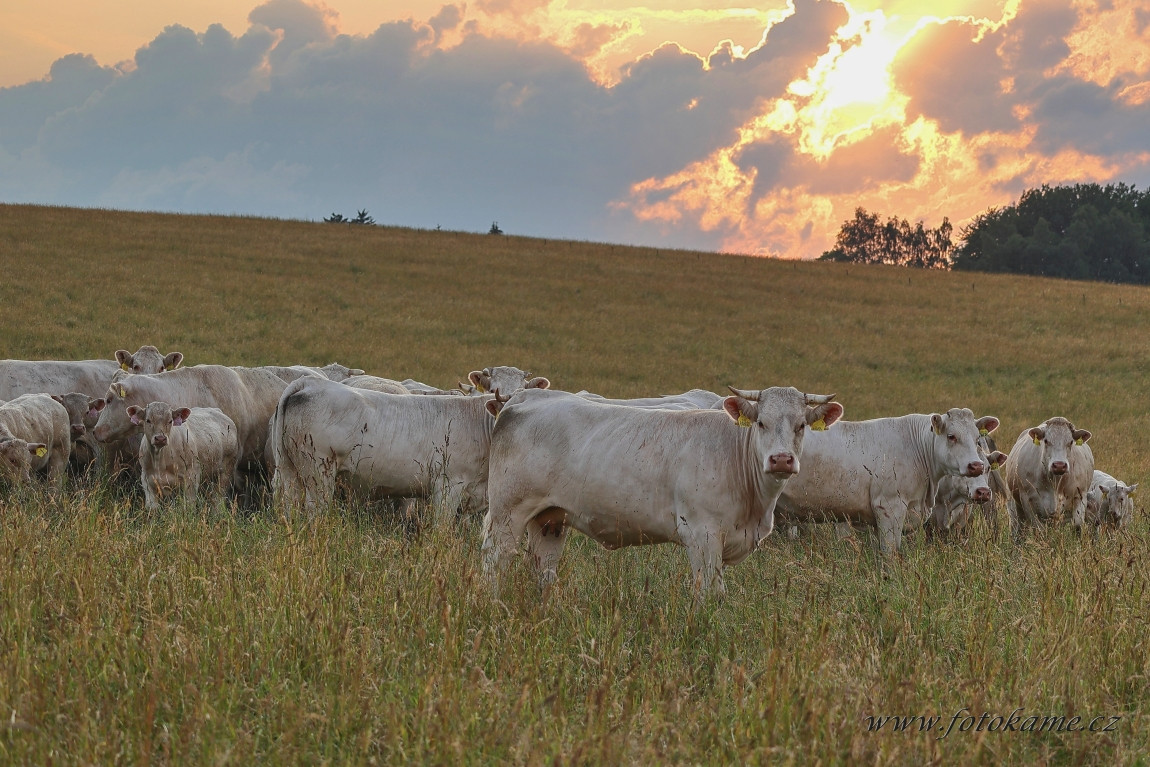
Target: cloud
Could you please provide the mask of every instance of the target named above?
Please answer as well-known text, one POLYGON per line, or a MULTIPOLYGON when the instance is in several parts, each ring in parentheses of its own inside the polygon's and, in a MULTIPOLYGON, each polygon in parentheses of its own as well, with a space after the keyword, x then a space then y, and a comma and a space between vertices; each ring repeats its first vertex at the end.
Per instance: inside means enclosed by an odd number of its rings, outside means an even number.
POLYGON ((546 14, 561 12, 542 0, 488 0, 482 17, 463 3, 444 5, 427 21, 389 21, 366 35, 341 34, 333 9, 296 0, 272 0, 253 9, 241 35, 214 24, 200 32, 176 25, 166 28, 124 64, 109 68, 81 55, 62 57, 45 80, 0 90, 0 197, 7 200, 312 218, 367 208, 380 223, 485 230, 494 219, 508 232, 813 257, 826 247, 857 205, 901 217, 956 221, 1009 200, 1028 185, 1087 180, 1150 180, 1148 58, 1121 59, 1102 49, 1088 22, 1093 14, 1130 37, 1131 50, 1141 51, 1136 7, 1117 0, 1106 8, 1024 0, 1017 13, 997 22, 950 19, 920 25, 891 63, 901 40, 885 30, 882 13, 861 14, 834 0, 795 0, 792 12, 773 16, 752 49, 718 40, 705 55, 668 42, 625 64, 607 84, 587 64, 634 30, 618 20, 586 17, 559 33, 546 14), (524 17, 501 32, 490 19, 524 17))

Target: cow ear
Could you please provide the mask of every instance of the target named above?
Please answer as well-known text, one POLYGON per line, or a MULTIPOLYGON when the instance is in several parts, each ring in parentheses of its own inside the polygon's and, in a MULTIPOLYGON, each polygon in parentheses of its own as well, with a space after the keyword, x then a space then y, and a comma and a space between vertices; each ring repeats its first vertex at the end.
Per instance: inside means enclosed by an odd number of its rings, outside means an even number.
POLYGON ((811 426, 813 430, 823 430, 836 422, 842 417, 844 410, 841 404, 836 402, 830 402, 807 409, 806 418, 806 423, 811 426))
POLYGON ((1133 497, 1136 493, 1139 483, 1135 483, 1135 484, 1128 486, 1128 496, 1133 497))
POLYGON ((976 424, 980 435, 985 436, 996 430, 1000 424, 999 419, 992 416, 985 416, 976 420, 976 424))
POLYGON ((941 435, 944 433, 946 426, 946 417, 938 413, 933 413, 931 416, 932 429, 936 435, 941 435))
POLYGON ((723 401, 723 408, 730 418, 740 426, 744 427, 748 427, 757 420, 757 404, 737 396, 728 396, 723 401))
POLYGON ((525 387, 529 389, 533 388, 544 389, 548 389, 550 385, 549 379, 542 377, 534 377, 526 382, 525 387))
POLYGON ((121 369, 126 371, 130 371, 133 360, 133 354, 125 350, 121 349, 116 351, 115 358, 120 365, 121 369))
POLYGON ((184 359, 184 355, 179 352, 171 352, 163 358, 163 371, 168 371, 177 369, 184 359))
POLYGON ((50 395, 51 399, 63 405, 64 403, 62 396, 58 395, 50 395))
POLYGON ((490 384, 491 379, 489 374, 484 371, 471 371, 468 376, 470 383, 481 393, 486 393, 490 384))
POLYGON ((365 371, 361 369, 349 369, 348 376, 356 376, 365 375, 365 371))
POLYGON ((990 470, 996 470, 1000 469, 1008 458, 1007 454, 997 450, 988 454, 987 458, 990 464, 990 470))
POLYGON ((1045 429, 1038 427, 1034 427, 1029 430, 1029 435, 1032 439, 1035 445, 1038 445, 1045 438, 1045 429))
POLYGON ((1104 497, 1108 497, 1109 493, 1109 490, 1107 486, 1103 485, 1098 488, 1099 489, 1104 497))
POLYGON ((1090 431, 1082 429, 1076 429, 1072 432, 1072 436, 1076 444, 1081 445, 1088 441, 1092 435, 1090 431))
POLYGON ((89 414, 93 411, 97 412, 97 413, 103 410, 106 404, 106 400, 102 398, 97 398, 89 400, 89 414))
POLYGON ((187 420, 190 415, 190 409, 185 407, 186 408, 181 408, 173 412, 173 425, 178 426, 182 425, 187 420))
POLYGON ((140 417, 142 409, 137 406, 130 406, 125 410, 132 424, 139 425, 141 422, 140 417))
POLYGON ((503 403, 499 403, 497 399, 492 399, 485 402, 485 408, 491 415, 497 418, 501 411, 503 403))

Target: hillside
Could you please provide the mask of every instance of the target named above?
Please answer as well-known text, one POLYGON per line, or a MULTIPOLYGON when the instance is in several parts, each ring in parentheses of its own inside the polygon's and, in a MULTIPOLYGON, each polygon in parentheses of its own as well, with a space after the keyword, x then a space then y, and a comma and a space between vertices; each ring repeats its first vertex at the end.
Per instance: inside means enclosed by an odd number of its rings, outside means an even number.
MULTIPOLYGON (((967 547, 910 544, 903 558, 881 570, 869 546, 821 532, 803 542, 778 541, 728 573, 728 601, 693 613, 685 586, 686 556, 673 546, 610 552, 571 540, 550 605, 542 605, 525 568, 512 570, 521 592, 504 604, 491 601, 479 570, 477 524, 416 534, 395 519, 355 512, 292 525, 269 512, 238 520, 216 509, 149 520, 138 505, 99 489, 70 501, 12 500, 0 507, 0 580, 11 597, 0 613, 0 719, 23 722, 0 736, 0 756, 42 764, 53 747, 73 761, 239 762, 548 762, 921 761, 1129 761, 1147 749, 1147 521, 1142 511, 1127 537, 1080 541, 1057 529, 1018 549, 981 528, 967 547), (1035 714, 1121 714, 1117 734, 975 735, 866 732, 865 715, 1009 712, 1020 705, 1035 714)), ((0 358, 88 358, 149 344, 185 353, 185 364, 347 364, 377 375, 449 386, 475 368, 509 363, 550 378, 556 387, 619 396, 776 385, 837 394, 851 420, 964 406, 1000 417, 999 446, 1008 449, 1021 429, 1058 414, 1091 431, 1097 466, 1132 483, 1147 477, 1145 381, 1150 365, 1150 289, 1009 276, 811 263, 515 237, 243 218, 184 216, 0 205, 0 358)))

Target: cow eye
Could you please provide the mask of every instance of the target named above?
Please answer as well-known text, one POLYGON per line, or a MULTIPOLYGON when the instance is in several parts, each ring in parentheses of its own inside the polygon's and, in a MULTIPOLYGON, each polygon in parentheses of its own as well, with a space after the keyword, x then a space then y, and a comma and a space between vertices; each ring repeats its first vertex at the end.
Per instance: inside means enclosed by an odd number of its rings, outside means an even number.
POLYGON ((956 435, 952 434, 948 434, 947 440, 951 443, 956 443, 957 439, 956 435))

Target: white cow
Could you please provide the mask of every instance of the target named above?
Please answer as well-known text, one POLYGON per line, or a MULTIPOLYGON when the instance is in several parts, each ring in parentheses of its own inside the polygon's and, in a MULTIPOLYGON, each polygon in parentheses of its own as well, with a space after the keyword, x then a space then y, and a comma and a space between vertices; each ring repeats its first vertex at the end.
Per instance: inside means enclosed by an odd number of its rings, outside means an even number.
POLYGON ((29 482, 33 471, 46 473, 49 480, 61 489, 71 449, 69 416, 63 405, 46 394, 25 394, 0 405, 0 470, 10 480, 17 482, 29 482))
POLYGON ((82 469, 93 463, 100 456, 100 446, 90 432, 96 424, 102 404, 98 404, 97 399, 82 393, 74 392, 62 395, 51 395, 52 399, 63 405, 68 413, 70 424, 71 454, 70 459, 75 468, 82 469))
POLYGON ((804 471, 784 488, 778 502, 779 519, 790 524, 821 522, 844 522, 876 528, 881 553, 892 556, 899 548, 904 530, 917 529, 934 508, 938 484, 945 476, 981 476, 985 466, 976 446, 980 429, 992 432, 1000 423, 993 415, 976 419, 968 408, 952 408, 945 413, 917 414, 855 422, 840 422, 835 428, 809 434, 804 447, 804 471))
POLYGON ((1006 466, 1005 477, 1009 492, 1008 504, 1013 535, 1018 540, 1028 528, 1052 521, 1062 513, 1080 531, 1085 521, 1086 496, 1090 488, 1094 470, 1094 458, 1087 442, 1092 435, 1089 431, 1077 428, 1065 418, 1054 417, 1039 425, 1022 431, 1010 453, 1006 466))
MULTIPOLYGON (((291 509, 300 506, 310 512, 333 501, 337 480, 343 477, 356 491, 377 497, 432 498, 440 518, 453 513, 463 503, 480 509, 486 506, 487 458, 494 417, 486 405, 495 398, 416 396, 388 394, 312 379, 301 379, 286 387, 271 425, 271 446, 276 467, 273 485, 277 498, 291 509)), ((485 369, 486 381, 498 392, 531 387, 545 388, 550 383, 544 378, 528 379, 521 369, 503 366, 485 369)))
POLYGON ((586 392, 579 392, 577 396, 593 401, 605 404, 612 404, 649 409, 687 410, 708 409, 721 409, 724 398, 715 393, 700 389, 693 389, 683 393, 654 397, 623 399, 606 398, 599 395, 586 392))
POLYGON ((178 402, 187 407, 217 407, 235 423, 239 438, 241 464, 262 463, 267 439, 269 422, 286 384, 274 374, 261 368, 230 367, 215 365, 199 365, 156 375, 117 376, 106 390, 105 403, 93 432, 97 440, 107 443, 131 435, 136 429, 126 412, 129 406, 145 407, 152 402, 178 402))
POLYGON ((240 366, 236 366, 237 370, 244 370, 257 369, 269 372, 280 378, 286 384, 305 376, 322 378, 338 382, 346 381, 349 377, 363 375, 364 371, 360 369, 352 369, 334 362, 322 367, 300 365, 284 366, 273 365, 261 366, 254 368, 247 368, 240 366))
POLYGON ((413 393, 400 382, 371 375, 358 375, 349 377, 340 383, 351 388, 369 390, 384 393, 402 395, 408 395, 413 393))
POLYGON ((139 451, 142 484, 148 510, 159 510, 161 501, 174 492, 181 492, 185 503, 194 503, 198 497, 201 484, 208 484, 220 498, 231 488, 236 473, 239 454, 236 427, 232 419, 216 408, 175 408, 164 402, 153 402, 144 407, 132 405, 126 408, 127 417, 142 433, 139 451))
POLYGON ((1139 484, 1129 485, 1102 471, 1094 470, 1091 485, 1087 495, 1087 505, 1085 513, 1085 522, 1094 525, 1095 530, 1103 526, 1121 529, 1127 526, 1132 518, 1134 509, 1133 500, 1139 484))
POLYGON ((1000 470, 1008 455, 997 450, 987 452, 981 438, 978 451, 985 465, 983 473, 975 477, 963 476, 959 477, 945 476, 939 482, 934 509, 924 524, 928 537, 936 531, 945 539, 952 533, 964 535, 973 505, 978 505, 985 510, 989 504, 992 510, 996 499, 1002 497, 995 488, 996 481, 1001 482, 1000 470))
POLYGON ((117 351, 115 360, 106 359, 71 361, 42 360, 38 361, 12 360, 0 360, 0 400, 8 400, 24 394, 35 393, 58 394, 80 392, 97 398, 104 394, 114 374, 119 370, 136 373, 157 373, 178 367, 184 358, 178 351, 162 356, 155 346, 143 346, 134 354, 121 350, 117 351))
POLYGON ((724 591, 722 569, 742 561, 772 531, 775 501, 786 480, 799 471, 805 427, 815 423, 831 424, 842 415, 842 407, 828 396, 808 395, 793 388, 771 388, 758 391, 738 391, 724 400, 725 413, 703 410, 681 411, 645 409, 605 404, 564 392, 522 392, 513 396, 499 414, 491 445, 488 512, 484 521, 483 561, 498 593, 501 571, 525 534, 541 587, 553 581, 568 527, 573 527, 611 549, 625 546, 673 542, 687 547, 696 595, 724 591))

